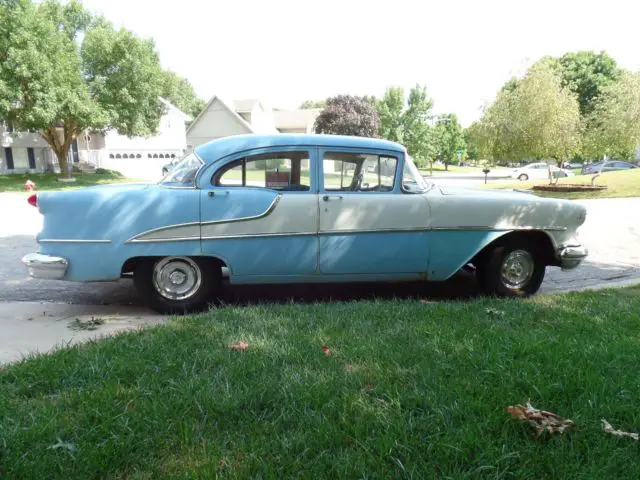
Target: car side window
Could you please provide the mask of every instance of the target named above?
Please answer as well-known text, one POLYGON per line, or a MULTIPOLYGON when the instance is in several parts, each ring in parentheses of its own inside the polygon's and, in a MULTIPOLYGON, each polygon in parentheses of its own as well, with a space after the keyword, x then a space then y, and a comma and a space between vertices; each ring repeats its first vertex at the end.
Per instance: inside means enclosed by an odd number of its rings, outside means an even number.
POLYGON ((324 189, 328 191, 346 191, 369 192, 391 191, 394 187, 398 158, 393 156, 339 152, 325 152, 322 164, 323 170, 324 189))
POLYGON ((237 160, 225 166, 212 177, 212 184, 216 186, 233 187, 254 187, 285 191, 310 191, 311 179, 311 163, 308 151, 288 151, 286 152, 277 152, 253 155, 237 160))

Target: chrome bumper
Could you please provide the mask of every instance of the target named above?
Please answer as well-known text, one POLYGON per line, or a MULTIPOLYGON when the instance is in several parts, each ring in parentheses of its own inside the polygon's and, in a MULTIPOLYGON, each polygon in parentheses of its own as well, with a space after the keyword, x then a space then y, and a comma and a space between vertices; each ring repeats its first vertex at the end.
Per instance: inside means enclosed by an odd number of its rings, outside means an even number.
POLYGON ((578 267, 583 260, 588 256, 588 250, 582 245, 568 245, 560 247, 557 251, 557 257, 560 263, 561 270, 570 270, 578 267))
POLYGON ((68 266, 68 262, 65 258, 46 255, 35 253, 25 255, 22 259, 22 261, 26 266, 30 277, 46 279, 62 279, 66 272, 68 266))

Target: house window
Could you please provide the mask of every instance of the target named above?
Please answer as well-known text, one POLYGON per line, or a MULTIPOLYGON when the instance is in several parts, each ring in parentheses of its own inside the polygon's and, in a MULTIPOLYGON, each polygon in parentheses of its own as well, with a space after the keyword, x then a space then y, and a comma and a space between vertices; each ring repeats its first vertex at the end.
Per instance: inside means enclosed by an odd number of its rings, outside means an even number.
POLYGON ((13 153, 12 148, 6 148, 4 149, 7 168, 9 170, 14 170, 13 153))
POLYGON ((128 159, 128 155, 126 153, 122 155, 123 160, 124 159, 128 159))
POLYGON ((121 154, 117 153, 119 154, 116 154, 116 159, 118 159, 122 158, 121 154))
POLYGON ((113 154, 109 154, 109 158, 111 159, 115 158, 113 154))
POLYGON ((27 151, 29 167, 31 169, 36 169, 36 164, 35 153, 33 148, 28 148, 27 151))
POLYGON ((158 158, 158 154, 153 154, 153 158, 158 158))
POLYGON ((138 153, 137 155, 136 153, 136 158, 138 158, 138 159, 142 157, 140 153, 138 153))
POLYGON ((299 191, 306 191, 310 189, 310 159, 308 151, 293 151, 262 154, 250 156, 235 161, 222 168, 212 179, 212 183, 217 186, 241 186, 267 188, 276 190, 299 191))
POLYGON ((152 154, 150 153, 146 154, 148 155, 148 158, 152 158, 152 154))
POLYGON ((398 159, 396 157, 380 155, 348 153, 329 152, 324 154, 323 165, 324 190, 354 191, 365 192, 369 191, 376 192, 393 190, 398 159))

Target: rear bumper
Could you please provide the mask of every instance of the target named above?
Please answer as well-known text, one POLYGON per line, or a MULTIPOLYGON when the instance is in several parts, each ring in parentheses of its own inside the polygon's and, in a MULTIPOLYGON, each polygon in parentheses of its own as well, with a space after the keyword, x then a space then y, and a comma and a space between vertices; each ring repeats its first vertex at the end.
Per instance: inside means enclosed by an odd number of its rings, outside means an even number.
POLYGON ((561 270, 570 270, 578 267, 588 254, 588 250, 582 245, 578 244, 570 245, 561 246, 557 251, 557 257, 560 263, 561 270))
POLYGON ((30 277, 46 279, 62 279, 66 272, 68 265, 68 260, 64 258, 60 257, 45 255, 37 253, 31 253, 24 256, 22 260, 26 267, 30 277))

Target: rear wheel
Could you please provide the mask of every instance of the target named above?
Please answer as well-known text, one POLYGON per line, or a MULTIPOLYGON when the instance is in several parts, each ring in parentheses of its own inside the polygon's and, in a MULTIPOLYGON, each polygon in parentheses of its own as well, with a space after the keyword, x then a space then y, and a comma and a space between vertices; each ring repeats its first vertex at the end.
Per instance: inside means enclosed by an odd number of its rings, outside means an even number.
POLYGON ((213 300, 220 286, 221 270, 212 259, 181 257, 147 258, 139 264, 135 271, 134 278, 134 284, 142 299, 147 306, 154 310, 164 314, 183 314, 205 310, 213 300))
POLYGON ((538 248, 532 242, 521 239, 517 240, 514 239, 496 247, 487 254, 477 269, 477 277, 480 288, 484 293, 501 297, 521 297, 533 295, 538 291, 544 278, 546 267, 538 248))
POLYGON ((528 176, 527 174, 522 174, 517 178, 521 181, 527 181, 529 177, 528 176))

